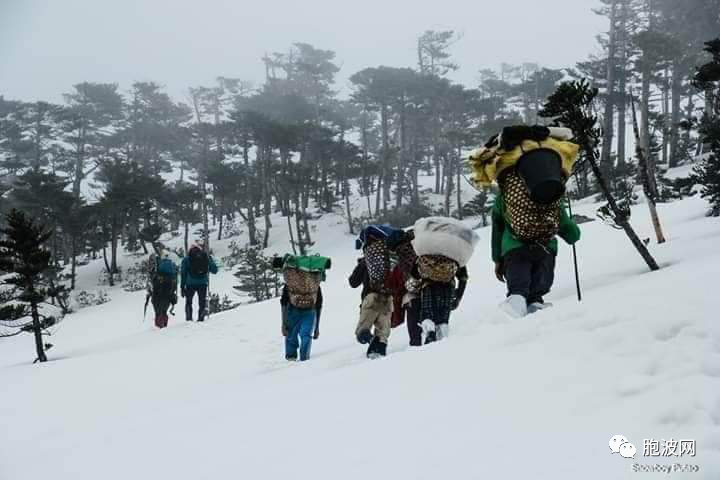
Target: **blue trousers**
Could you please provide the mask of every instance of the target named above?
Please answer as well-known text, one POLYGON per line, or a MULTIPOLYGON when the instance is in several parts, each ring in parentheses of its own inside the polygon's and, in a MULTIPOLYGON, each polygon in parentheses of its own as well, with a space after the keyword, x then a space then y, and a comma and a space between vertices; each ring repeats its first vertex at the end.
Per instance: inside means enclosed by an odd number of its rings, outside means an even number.
POLYGON ((315 308, 307 309, 300 309, 288 304, 288 334, 285 341, 286 358, 297 358, 299 349, 299 359, 304 362, 310 358, 312 339, 315 327, 316 313, 315 308))

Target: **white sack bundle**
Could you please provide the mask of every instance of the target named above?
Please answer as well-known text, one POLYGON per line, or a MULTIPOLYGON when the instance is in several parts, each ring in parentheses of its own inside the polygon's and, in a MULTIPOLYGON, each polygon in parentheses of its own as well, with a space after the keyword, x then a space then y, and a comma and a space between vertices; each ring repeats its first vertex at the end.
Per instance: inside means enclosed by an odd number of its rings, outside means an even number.
POLYGON ((467 265, 479 240, 479 236, 470 228, 458 220, 445 217, 427 217, 417 221, 414 226, 414 235, 413 246, 417 255, 443 255, 456 261, 461 267, 467 265))

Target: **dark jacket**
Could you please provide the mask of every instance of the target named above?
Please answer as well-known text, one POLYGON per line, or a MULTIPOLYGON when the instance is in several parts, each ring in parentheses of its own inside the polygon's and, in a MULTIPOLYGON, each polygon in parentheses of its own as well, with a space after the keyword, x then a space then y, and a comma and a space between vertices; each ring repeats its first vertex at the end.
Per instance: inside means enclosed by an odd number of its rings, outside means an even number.
POLYGON ((181 288, 190 287, 200 287, 209 285, 209 274, 210 273, 215 274, 218 272, 218 268, 212 256, 208 255, 209 266, 208 266, 209 273, 205 275, 198 277, 191 276, 190 267, 190 259, 189 255, 183 258, 181 265, 181 288))
POLYGON ((364 258, 359 258, 356 266, 348 279, 349 283, 352 288, 357 288, 362 285, 361 299, 364 299, 369 293, 373 293, 370 287, 370 280, 366 263, 364 258))

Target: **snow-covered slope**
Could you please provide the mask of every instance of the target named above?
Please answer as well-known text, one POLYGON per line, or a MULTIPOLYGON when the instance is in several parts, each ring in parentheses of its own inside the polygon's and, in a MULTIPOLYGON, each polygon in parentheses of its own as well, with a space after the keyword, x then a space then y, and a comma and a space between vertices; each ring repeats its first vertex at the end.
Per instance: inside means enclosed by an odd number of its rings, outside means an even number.
MULTIPOLYGON (((633 464, 698 464, 701 472, 671 478, 720 479, 720 327, 717 317, 717 281, 720 270, 720 222, 704 217, 705 202, 696 198, 659 206, 669 242, 650 248, 664 268, 650 274, 623 234, 597 222, 582 225, 583 238, 578 245, 584 300, 576 301, 570 249, 561 246, 554 290, 548 298, 556 306, 521 320, 510 320, 497 310, 505 289, 494 278, 489 257, 489 229, 478 230, 482 240, 469 266, 472 279, 463 304, 452 319, 450 340, 410 351, 404 326, 393 331, 388 358, 370 362, 353 338, 360 293, 347 287, 346 279, 357 257, 342 217, 327 215, 316 224, 316 250, 334 259, 327 283, 320 339, 314 343, 311 362, 288 365, 283 360, 278 301, 245 306, 212 317, 205 324, 185 323, 179 315, 161 332, 140 317, 144 294, 111 289, 111 303, 82 310, 66 319, 54 338, 49 364, 29 365, 33 352, 30 336, 3 341, 0 347, 0 380, 2 384, 0 480, 73 479, 349 479, 637 479, 633 464), (643 457, 643 439, 695 439, 696 457, 643 457), (619 433, 628 438, 639 450, 634 460, 610 454, 608 440, 619 433)), ((646 206, 638 205, 633 212, 633 223, 643 238, 652 236, 646 206)), ((231 292, 233 276, 226 271, 213 278, 213 290, 231 292)), ((95 283, 101 265, 81 267, 83 289, 95 283)), ((286 249, 279 222, 273 249, 286 249)), ((594 205, 578 205, 579 212, 593 217, 594 205)))

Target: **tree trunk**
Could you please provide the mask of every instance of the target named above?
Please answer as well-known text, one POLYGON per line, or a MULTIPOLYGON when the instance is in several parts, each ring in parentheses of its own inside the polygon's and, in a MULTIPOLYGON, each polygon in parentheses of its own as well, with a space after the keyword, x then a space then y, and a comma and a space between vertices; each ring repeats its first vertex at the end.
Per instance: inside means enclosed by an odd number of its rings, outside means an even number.
MULTIPOLYGON (((456 177, 457 205, 458 205, 458 217, 461 221, 463 219, 462 196, 461 180, 462 170, 462 148, 459 144, 457 148, 456 177)), ((536 117, 538 111, 536 108, 536 117)))
POLYGON ((612 169, 612 160, 611 156, 613 135, 613 120, 615 96, 615 83, 616 37, 616 19, 617 1, 613 0, 611 5, 607 68, 606 75, 606 95, 604 115, 603 134, 602 148, 600 162, 600 167, 609 173, 612 169))
POLYGON ((671 95, 672 99, 671 112, 671 119, 669 127, 671 129, 670 136, 670 154, 668 164, 669 168, 677 167, 682 157, 679 151, 679 144, 680 136, 679 127, 681 115, 681 83, 682 81, 679 61, 673 61, 673 69, 671 83, 671 95))
POLYGON ((451 165, 453 161, 452 157, 452 153, 451 153, 445 157, 444 162, 445 166, 444 170, 445 176, 445 216, 450 217, 451 203, 451 199, 453 191, 453 178, 454 172, 450 165, 451 165))
POLYGON ((627 84, 628 30, 627 32, 628 13, 627 8, 628 0, 622 0, 621 5, 621 13, 619 33, 621 37, 619 41, 620 51, 620 58, 617 66, 619 70, 619 84, 615 102, 617 107, 617 129, 618 133, 617 146, 617 162, 619 167, 627 161, 626 156, 626 116, 627 94, 627 84))
MULTIPOLYGON (((45 353, 44 344, 42 337, 42 331, 40 319, 38 310, 38 306, 35 301, 31 301, 31 313, 33 321, 33 331, 37 356, 36 361, 42 362, 46 362, 47 358, 45 353)), ((34 290, 33 285, 30 289, 34 290)))
POLYGON ((381 170, 383 179, 382 181, 383 197, 383 212, 387 214, 387 205, 390 194, 390 182, 388 181, 390 178, 390 167, 389 163, 390 151, 389 140, 388 109, 387 105, 381 105, 381 127, 382 131, 383 157, 381 170))
POLYGON ((119 227, 117 224, 117 219, 113 218, 111 226, 111 269, 110 273, 112 277, 117 273, 118 269, 117 263, 118 241, 119 231, 119 227))
POLYGON ((247 208, 247 220, 249 241, 251 246, 257 245, 256 231, 255 218, 255 212, 254 207, 251 199, 247 208))
POLYGON ((76 285, 76 269, 77 265, 76 256, 76 250, 77 234, 73 233, 71 236, 71 250, 72 248, 71 257, 71 283, 70 290, 74 290, 76 285))
POLYGON ((605 197, 618 225, 623 229, 628 237, 648 266, 651 271, 659 270, 659 266, 635 232, 629 222, 628 218, 622 213, 610 191, 602 173, 599 168, 594 158, 594 153, 592 149, 585 145, 586 153, 588 160, 595 175, 598 185, 605 197))
POLYGON ((184 222, 184 252, 186 255, 189 250, 189 222, 185 221, 187 222, 184 222))
POLYGON ((293 233, 292 225, 291 220, 291 215, 288 211, 288 215, 286 215, 288 229, 290 240, 292 250, 294 255, 297 255, 296 244, 293 233))
POLYGON ((658 244, 662 244, 666 241, 663 233, 656 206, 657 191, 652 188, 652 183, 650 179, 654 173, 651 169, 650 162, 646 156, 646 152, 642 149, 641 144, 635 109, 634 99, 631 99, 631 104, 633 116, 633 126, 636 142, 636 154, 638 158, 638 163, 640 172, 643 182, 643 187, 646 199, 648 204, 655 233, 658 244))

